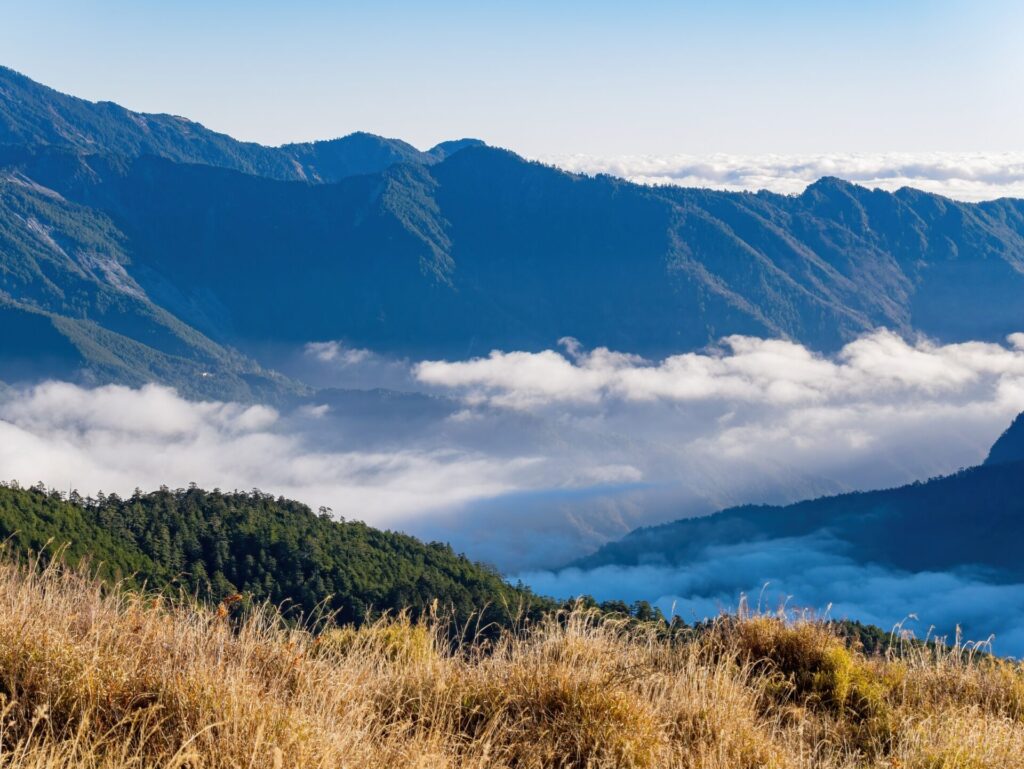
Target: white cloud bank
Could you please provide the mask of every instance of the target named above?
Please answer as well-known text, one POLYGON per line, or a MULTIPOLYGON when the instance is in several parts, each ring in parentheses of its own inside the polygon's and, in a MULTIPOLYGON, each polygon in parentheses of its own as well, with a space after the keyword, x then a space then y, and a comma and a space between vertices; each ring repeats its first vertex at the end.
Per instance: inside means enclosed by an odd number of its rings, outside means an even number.
POLYGON ((337 513, 385 524, 478 498, 493 497, 516 487, 515 476, 531 463, 528 458, 507 462, 454 449, 362 450, 327 450, 321 446, 316 432, 327 413, 321 408, 303 408, 287 419, 269 406, 187 401, 168 388, 152 385, 138 389, 116 386, 87 389, 66 383, 52 382, 15 392, 0 401, 0 477, 27 483, 39 480, 57 488, 77 487, 85 494, 99 490, 127 494, 137 487, 151 489, 163 484, 180 488, 193 481, 208 488, 256 488, 302 500, 315 507, 321 504, 333 507, 337 513))
POLYGON ((625 156, 613 158, 580 155, 543 157, 539 159, 570 171, 589 174, 606 173, 640 183, 702 187, 734 191, 756 191, 764 189, 783 194, 799 194, 809 184, 824 176, 834 176, 869 187, 892 191, 907 186, 965 201, 978 201, 1006 197, 1024 198, 1024 152, 979 152, 973 153, 931 152, 927 153, 840 153, 809 155, 771 155, 749 156, 722 154, 706 156, 683 155, 665 156, 625 156))
POLYGON ((938 345, 922 340, 913 345, 892 332, 880 330, 845 345, 835 358, 820 356, 795 342, 738 336, 724 337, 720 349, 672 356, 653 364, 638 356, 599 348, 585 353, 574 339, 562 339, 565 354, 549 350, 538 353, 493 351, 488 357, 457 362, 429 361, 416 365, 415 374, 425 384, 460 389, 467 401, 523 409, 558 403, 595 404, 605 400, 757 403, 772 407, 817 406, 854 401, 891 402, 893 398, 942 399, 987 385, 997 392, 1006 387, 1017 387, 1024 372, 1024 333, 1008 336, 1009 346, 978 342, 938 345))
MULTIPOLYGON (((1015 336, 1005 344, 913 345, 882 331, 850 344, 835 356, 821 356, 790 342, 731 337, 715 349, 653 361, 603 349, 584 351, 567 341, 561 351, 493 353, 484 359, 407 364, 365 355, 343 364, 345 377, 383 371, 427 392, 413 394, 336 392, 292 410, 184 400, 167 388, 82 387, 52 382, 0 394, 0 478, 124 494, 161 485, 254 488, 333 508, 337 514, 453 542, 455 547, 511 571, 556 567, 638 527, 747 502, 784 502, 852 489, 897 485, 975 464, 1024 405, 1024 338, 1015 336)), ((330 375, 340 366, 333 347, 325 346, 307 355, 330 375)))
POLYGON ((922 638, 931 632, 952 639, 959 625, 970 641, 992 641, 997 653, 1024 656, 1024 584, 993 583, 968 572, 932 572, 908 573, 853 561, 822 534, 812 536, 712 547, 683 567, 648 565, 627 567, 606 566, 590 570, 568 569, 557 573, 540 571, 517 575, 541 594, 570 597, 588 593, 600 600, 649 600, 668 614, 675 613, 691 622, 735 610, 743 593, 753 608, 772 611, 783 605, 793 609, 809 609, 819 616, 856 619, 889 630, 899 623, 922 638))
MULTIPOLYGON (((820 356, 793 342, 737 337, 725 339, 720 348, 653 361, 604 349, 585 352, 569 339, 563 351, 495 353, 467 361, 427 361, 413 368, 419 382, 461 399, 466 407, 460 418, 515 445, 518 424, 543 424, 545 432, 528 446, 545 458, 544 466, 558 477, 591 465, 632 468, 637 486, 579 499, 517 499, 491 506, 496 528, 536 507, 535 517, 549 533, 557 520, 574 521, 576 530, 551 533, 545 541, 567 539, 579 551, 640 525, 689 516, 747 502, 784 502, 848 490, 887 487, 948 472, 981 462, 992 442, 1024 406, 1024 337, 1015 334, 1004 344, 974 343, 938 345, 923 340, 912 344, 889 332, 879 331, 849 344, 833 357, 820 356)), ((437 536, 463 538, 476 527, 461 515, 437 536)))

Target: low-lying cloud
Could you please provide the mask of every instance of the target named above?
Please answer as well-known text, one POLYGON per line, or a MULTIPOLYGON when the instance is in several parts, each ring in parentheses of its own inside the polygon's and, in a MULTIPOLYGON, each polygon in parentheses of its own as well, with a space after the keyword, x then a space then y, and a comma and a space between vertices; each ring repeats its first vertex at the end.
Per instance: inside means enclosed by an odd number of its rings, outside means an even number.
POLYGON ((968 641, 991 641, 997 653, 1024 656, 1024 585, 987 582, 984 576, 969 571, 908 573, 854 561, 844 554, 841 544, 820 533, 812 536, 711 547, 683 567, 665 565, 607 566, 588 570, 538 571, 522 573, 517 576, 540 593, 568 598, 590 593, 599 600, 649 600, 668 614, 674 613, 691 622, 736 610, 743 595, 751 608, 774 612, 779 607, 809 610, 816 615, 839 619, 852 618, 890 630, 898 624, 922 638, 930 633, 953 639, 959 626, 968 641))
POLYGON ((783 408, 798 405, 825 405, 853 401, 890 402, 895 398, 942 399, 1017 382, 1024 374, 1024 333, 1009 336, 1009 346, 979 342, 939 345, 922 340, 913 345, 892 332, 881 330, 849 343, 833 358, 817 355, 798 343, 738 336, 724 337, 720 349, 676 355, 652 363, 640 357, 600 348, 586 353, 573 339, 563 339, 564 354, 550 350, 538 353, 493 351, 488 357, 456 362, 430 361, 416 365, 416 377, 425 384, 458 389, 468 402, 526 409, 553 404, 595 404, 609 400, 640 402, 653 401, 751 403, 783 408))
POLYGON ((354 515, 383 525, 480 498, 488 498, 516 488, 516 476, 530 465, 530 458, 499 461, 481 454, 450 449, 411 447, 407 450, 324 448, 316 437, 328 412, 316 406, 298 409, 286 417, 268 406, 186 401, 169 388, 151 385, 138 389, 116 386, 87 389, 69 383, 51 382, 8 395, 0 404, 0 474, 24 483, 40 480, 57 488, 79 487, 83 494, 99 490, 124 494, 139 486, 148 490, 162 484, 180 488, 193 481, 210 488, 258 488, 318 505, 332 506, 339 514, 354 515))
POLYGON ((1024 349, 1017 335, 1003 344, 938 345, 879 332, 855 341, 834 356, 822 356, 791 342, 731 336, 714 349, 652 361, 624 352, 584 349, 567 339, 559 349, 535 353, 508 351, 473 360, 410 363, 326 343, 297 352, 328 383, 336 376, 371 382, 379 375, 405 383, 406 393, 330 390, 290 408, 185 400, 168 388, 82 387, 56 381, 0 394, 0 478, 124 494, 161 485, 252 488, 330 507, 338 514, 440 540, 511 573, 558 567, 635 528, 750 502, 781 503, 843 491, 896 485, 974 465, 1024 405, 1024 349))
POLYGON ((603 349, 585 352, 569 341, 564 352, 493 352, 489 357, 457 362, 422 362, 415 369, 419 381, 456 394, 472 408, 487 407, 549 416, 567 423, 596 425, 611 433, 640 436, 663 449, 662 480, 674 462, 682 475, 698 488, 709 478, 722 485, 721 468, 757 482, 800 471, 811 477, 834 479, 840 488, 887 485, 981 461, 991 441, 1024 405, 1024 337, 1013 335, 1006 345, 979 343, 937 345, 923 340, 912 344, 889 332, 879 331, 848 344, 834 357, 817 355, 795 342, 729 336, 719 348, 652 361, 603 349))
POLYGON ((799 194, 811 183, 824 176, 834 176, 869 187, 892 191, 907 186, 965 201, 978 201, 1006 197, 1024 198, 1024 152, 960 152, 892 153, 838 153, 807 155, 771 155, 751 156, 720 154, 705 156, 686 155, 601 157, 578 155, 540 158, 546 162, 574 172, 591 174, 606 173, 640 183, 712 188, 733 191, 757 191, 762 189, 784 194, 799 194))

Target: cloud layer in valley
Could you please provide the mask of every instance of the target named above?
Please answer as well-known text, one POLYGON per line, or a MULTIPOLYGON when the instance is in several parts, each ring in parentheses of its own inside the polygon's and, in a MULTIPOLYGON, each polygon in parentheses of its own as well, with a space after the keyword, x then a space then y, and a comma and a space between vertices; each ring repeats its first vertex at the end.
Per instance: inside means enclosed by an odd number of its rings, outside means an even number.
POLYGON ((362 450, 327 448, 317 437, 331 408, 321 405, 305 406, 286 416, 267 406, 187 401, 168 388, 152 385, 138 389, 116 386, 87 389, 63 382, 50 382, 9 395, 0 405, 0 468, 4 477, 27 483, 39 480, 57 488, 79 487, 83 494, 99 490, 124 494, 136 487, 184 486, 193 481, 209 488, 253 488, 297 498, 310 504, 333 506, 337 512, 383 523, 515 489, 515 476, 531 462, 526 458, 511 463, 457 450, 380 450, 368 445, 362 450))
POLYGON ((551 350, 538 353, 493 351, 488 357, 456 362, 430 361, 419 363, 414 370, 421 383, 459 390, 470 404, 488 402, 498 406, 528 410, 553 404, 595 405, 607 401, 653 402, 658 401, 754 404, 784 408, 864 401, 883 403, 898 399, 934 399, 956 394, 969 400, 976 390, 1007 386, 1024 374, 1024 333, 1009 336, 1009 346, 978 342, 938 345, 922 340, 913 345, 892 332, 881 330, 847 344, 833 359, 815 354, 796 342, 737 336, 725 337, 718 349, 672 356, 656 362, 602 348, 584 352, 573 338, 562 339, 563 353, 551 350))
POLYGON ((85 387, 53 382, 0 394, 0 477, 89 493, 198 483, 207 487, 258 488, 331 508, 338 514, 452 543, 457 548, 511 572, 557 567, 638 526, 704 513, 744 502, 784 502, 852 489, 890 486, 976 464, 1024 403, 1024 337, 1014 336, 1004 344, 914 345, 884 331, 856 340, 834 356, 821 356, 790 342, 730 337, 715 349, 653 361, 604 349, 585 351, 568 339, 558 351, 501 353, 466 361, 400 362, 324 344, 305 350, 310 364, 322 366, 324 381, 339 367, 355 378, 400 380, 420 392, 328 391, 285 410, 255 405, 188 402, 166 388, 85 387))
POLYGON ((993 583, 970 571, 908 573, 856 562, 842 553, 842 548, 826 536, 818 535, 712 547, 682 568, 656 564, 630 567, 608 566, 588 570, 536 571, 517 575, 539 593, 567 597, 589 594, 600 600, 649 600, 668 614, 675 613, 691 622, 736 610, 743 595, 751 609, 773 611, 783 607, 838 619, 852 618, 890 630, 899 624, 919 637, 938 634, 952 641, 959 626, 966 641, 991 641, 996 652, 1024 657, 1024 584, 993 583))
POLYGON ((767 190, 784 194, 799 194, 809 184, 824 176, 834 176, 869 187, 892 191, 907 186, 965 201, 978 201, 1006 197, 1024 198, 1024 152, 988 152, 960 153, 951 152, 891 153, 840 153, 809 155, 765 155, 751 156, 720 154, 705 156, 686 155, 601 157, 582 155, 543 157, 543 161, 571 171, 588 174, 605 173, 647 184, 666 184, 737 191, 767 190))
POLYGON ((890 332, 880 331, 847 344, 835 357, 820 356, 793 342, 742 337, 727 337, 719 348, 652 361, 602 348, 583 352, 569 339, 563 351, 492 353, 489 357, 457 362, 421 362, 414 371, 421 382, 456 393, 471 408, 487 407, 563 419, 570 413, 575 421, 673 448, 681 473, 689 466, 728 466, 756 471, 756 467, 795 470, 837 479, 848 486, 863 487, 898 482, 907 475, 918 477, 940 467, 950 469, 981 460, 991 440, 1024 405, 1024 335, 1012 335, 1007 345, 976 343, 937 345, 924 341, 912 344, 890 332))

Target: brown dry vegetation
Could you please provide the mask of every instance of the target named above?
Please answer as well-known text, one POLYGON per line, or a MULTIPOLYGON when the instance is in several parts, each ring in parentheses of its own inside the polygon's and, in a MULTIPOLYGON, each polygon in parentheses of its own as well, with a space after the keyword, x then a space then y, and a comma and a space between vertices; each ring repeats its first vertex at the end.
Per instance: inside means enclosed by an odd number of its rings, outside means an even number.
POLYGON ((0 562, 0 769, 151 767, 263 768, 372 767, 697 767, 735 769, 754 767, 903 767, 909 769, 1005 769, 1024 766, 1024 674, 1016 664, 989 658, 968 659, 961 649, 933 651, 916 646, 899 658, 869 658, 849 650, 823 624, 761 616, 724 621, 696 638, 668 640, 650 628, 619 624, 577 611, 504 636, 489 645, 451 650, 440 624, 414 624, 400 617, 356 630, 342 627, 317 635, 285 626, 269 608, 239 619, 231 608, 211 609, 105 588, 81 571, 31 569, 0 562))

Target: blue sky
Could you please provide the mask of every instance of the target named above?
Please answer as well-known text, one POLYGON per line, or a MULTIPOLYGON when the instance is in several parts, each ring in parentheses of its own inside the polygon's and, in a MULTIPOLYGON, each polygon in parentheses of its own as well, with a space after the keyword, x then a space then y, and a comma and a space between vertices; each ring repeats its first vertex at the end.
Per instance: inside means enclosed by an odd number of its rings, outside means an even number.
POLYGON ((563 2, 350 2, 234 0, 0 1, 0 61, 54 87, 91 99, 110 99, 139 110, 181 113, 237 137, 269 143, 333 137, 361 129, 404 138, 420 146, 468 134, 533 156, 571 153, 618 154, 1024 150, 1024 11, 1021 3, 905 0, 838 2, 563 2))

